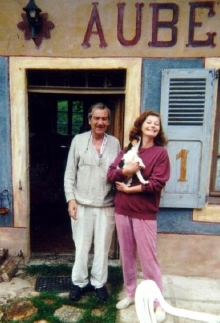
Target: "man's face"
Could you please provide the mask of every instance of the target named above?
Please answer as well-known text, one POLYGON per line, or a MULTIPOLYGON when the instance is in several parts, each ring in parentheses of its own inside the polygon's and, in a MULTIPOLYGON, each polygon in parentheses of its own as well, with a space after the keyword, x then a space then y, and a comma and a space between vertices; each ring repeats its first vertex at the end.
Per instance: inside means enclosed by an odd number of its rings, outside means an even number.
POLYGON ((91 126, 91 130, 94 135, 101 135, 105 133, 107 129, 109 124, 110 124, 108 114, 108 110, 106 109, 102 110, 97 108, 94 108, 92 111, 92 116, 90 120, 89 118, 89 125, 91 126))

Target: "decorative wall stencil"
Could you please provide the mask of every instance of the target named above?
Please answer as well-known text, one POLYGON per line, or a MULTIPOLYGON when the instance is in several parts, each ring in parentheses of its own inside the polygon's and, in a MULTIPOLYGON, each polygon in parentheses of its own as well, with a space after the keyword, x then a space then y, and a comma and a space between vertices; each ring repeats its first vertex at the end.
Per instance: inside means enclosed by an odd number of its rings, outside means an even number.
POLYGON ((25 13, 22 13, 21 16, 23 20, 17 24, 17 26, 20 30, 24 31, 24 36, 25 40, 29 40, 33 39, 34 42, 36 46, 40 46, 40 45, 42 42, 43 37, 47 39, 50 39, 51 37, 50 32, 55 26, 52 21, 47 21, 48 17, 48 14, 46 13, 41 13, 39 17, 41 21, 41 28, 34 38, 32 38, 31 30, 30 28, 28 19, 25 13))

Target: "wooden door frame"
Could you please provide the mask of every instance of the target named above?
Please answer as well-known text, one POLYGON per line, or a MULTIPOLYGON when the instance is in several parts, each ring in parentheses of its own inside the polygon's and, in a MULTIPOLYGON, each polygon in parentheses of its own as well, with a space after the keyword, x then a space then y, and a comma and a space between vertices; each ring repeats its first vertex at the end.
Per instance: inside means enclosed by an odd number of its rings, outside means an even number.
POLYGON ((29 260, 30 254, 30 220, 29 216, 30 212, 29 189, 29 143, 28 120, 28 108, 27 85, 27 80, 26 73, 27 69, 107 69, 115 69, 119 68, 126 69, 125 111, 124 121, 123 144, 128 142, 129 131, 134 121, 141 111, 140 105, 141 99, 141 81, 142 59, 138 58, 58 58, 29 57, 10 57, 9 62, 10 96, 11 108, 11 138, 12 160, 13 203, 14 207, 14 228, 10 229, 10 232, 2 233, 6 238, 10 237, 14 239, 14 230, 16 230, 19 241, 14 241, 14 245, 19 245, 19 249, 23 252, 25 259, 29 260))

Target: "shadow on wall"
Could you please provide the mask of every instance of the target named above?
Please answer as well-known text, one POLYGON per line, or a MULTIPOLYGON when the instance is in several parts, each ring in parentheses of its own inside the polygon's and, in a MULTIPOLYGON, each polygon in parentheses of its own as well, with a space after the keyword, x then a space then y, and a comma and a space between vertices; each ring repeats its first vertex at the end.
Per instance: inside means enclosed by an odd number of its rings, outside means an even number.
POLYGON ((7 185, 0 185, 0 225, 3 226, 8 226, 10 225, 11 211, 11 194, 10 190, 7 185))
POLYGON ((197 234, 220 235, 220 223, 216 223, 200 222, 193 221, 193 209, 169 208, 161 208, 158 214, 158 233, 164 233, 197 234))

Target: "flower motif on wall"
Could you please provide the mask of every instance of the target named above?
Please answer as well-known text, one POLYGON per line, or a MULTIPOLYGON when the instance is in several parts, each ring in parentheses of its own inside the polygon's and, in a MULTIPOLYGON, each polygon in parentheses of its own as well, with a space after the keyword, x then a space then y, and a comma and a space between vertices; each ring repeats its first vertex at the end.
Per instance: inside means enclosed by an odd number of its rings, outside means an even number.
MULTIPOLYGON (((36 33, 36 36, 33 40, 36 46, 40 46, 40 45, 42 42, 43 37, 47 39, 51 39, 50 30, 54 28, 55 26, 52 21, 47 21, 48 15, 47 13, 42 13, 41 15, 40 13, 41 26, 40 30, 36 33)), ((26 14, 22 12, 21 16, 23 20, 17 24, 17 26, 20 30, 24 31, 24 36, 25 40, 29 40, 32 39, 29 22, 26 14)))

